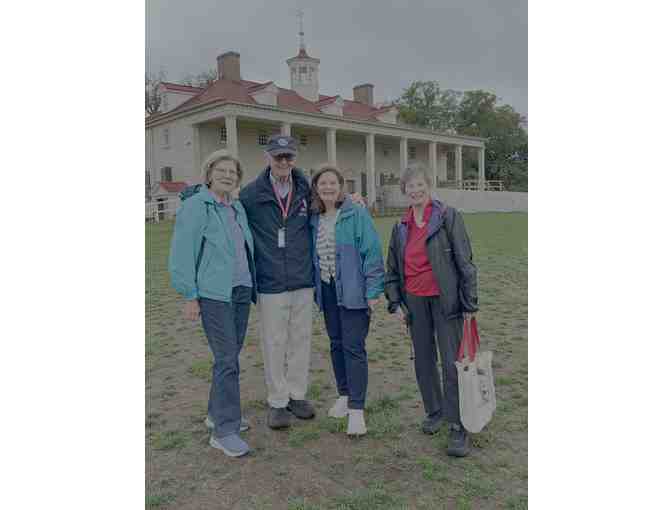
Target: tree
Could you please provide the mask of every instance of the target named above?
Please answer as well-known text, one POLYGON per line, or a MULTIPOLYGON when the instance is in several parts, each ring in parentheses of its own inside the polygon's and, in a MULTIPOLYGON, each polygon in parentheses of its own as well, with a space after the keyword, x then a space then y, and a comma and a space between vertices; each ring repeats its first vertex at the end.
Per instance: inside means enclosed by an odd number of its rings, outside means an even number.
MULTIPOLYGON (((454 132, 465 135, 482 137, 486 139, 485 162, 486 179, 502 180, 506 189, 513 190, 527 190, 527 144, 526 119, 509 105, 497 105, 498 98, 495 94, 481 90, 466 91, 442 90, 437 82, 416 81, 403 91, 402 96, 394 102, 399 107, 401 120, 409 124, 441 131, 454 132)), ((466 161, 466 173, 474 167, 477 172, 477 161, 466 161)))
POLYGON ((525 129, 526 119, 508 104, 497 106, 497 98, 495 94, 481 90, 465 91, 455 117, 456 122, 455 129, 461 134, 486 138, 485 162, 486 178, 491 179, 502 180, 506 189, 515 190, 527 190, 527 133, 525 129))
POLYGON ((160 110, 162 99, 160 91, 160 86, 164 79, 165 74, 162 69, 158 74, 145 74, 145 108, 146 114, 151 115, 158 113, 160 110))
POLYGON ((185 85, 202 88, 206 88, 215 81, 217 80, 218 76, 217 70, 213 69, 210 69, 199 73, 195 75, 185 75, 181 82, 184 86, 185 85))
POLYGON ((460 93, 453 90, 441 90, 438 81, 414 81, 408 88, 404 89, 401 97, 393 103, 399 108, 401 120, 405 123, 436 130, 445 131, 453 127, 455 115, 459 101, 460 93))

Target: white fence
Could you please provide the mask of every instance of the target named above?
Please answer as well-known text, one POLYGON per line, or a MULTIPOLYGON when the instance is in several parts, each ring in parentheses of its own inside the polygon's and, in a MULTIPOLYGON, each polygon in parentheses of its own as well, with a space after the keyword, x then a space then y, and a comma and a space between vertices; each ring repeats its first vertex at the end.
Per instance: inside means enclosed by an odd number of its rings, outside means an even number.
POLYGON ((146 202, 145 209, 145 222, 157 222, 174 218, 181 199, 177 198, 172 198, 170 199, 160 199, 146 202))

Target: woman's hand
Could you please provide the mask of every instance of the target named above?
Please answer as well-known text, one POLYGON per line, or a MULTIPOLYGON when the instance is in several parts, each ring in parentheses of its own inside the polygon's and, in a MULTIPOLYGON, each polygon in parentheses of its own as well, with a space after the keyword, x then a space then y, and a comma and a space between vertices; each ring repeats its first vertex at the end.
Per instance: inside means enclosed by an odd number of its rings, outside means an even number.
POLYGON ((463 316, 465 321, 469 321, 473 318, 474 319, 476 318, 476 314, 477 312, 470 313, 468 312, 464 312, 463 316))
POLYGON ((380 302, 380 298, 374 298, 372 299, 368 299, 368 306, 371 311, 373 311, 374 307, 375 306, 380 302))
POLYGON ((200 308, 198 300, 190 300, 185 303, 183 310, 183 315, 186 320, 195 321, 199 319, 200 313, 200 308))
POLYGON ((396 316, 400 322, 403 334, 407 332, 408 328, 406 321, 406 316, 400 306, 395 313, 396 316))

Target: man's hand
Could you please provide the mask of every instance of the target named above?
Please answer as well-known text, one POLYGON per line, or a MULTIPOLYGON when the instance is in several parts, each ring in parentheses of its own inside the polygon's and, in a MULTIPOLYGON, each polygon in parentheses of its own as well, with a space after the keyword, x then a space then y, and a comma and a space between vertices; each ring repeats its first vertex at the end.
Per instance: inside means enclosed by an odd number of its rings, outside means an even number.
POLYGON ((191 300, 186 302, 183 308, 183 315, 186 320, 195 321, 199 319, 200 313, 200 308, 198 300, 191 300))
POLYGON ((466 321, 470 321, 473 317, 475 320, 477 312, 471 312, 473 313, 466 312, 463 314, 465 322, 466 321))
POLYGON ((367 300, 369 309, 371 309, 373 312, 374 307, 380 302, 380 298, 375 298, 373 299, 369 299, 367 300))
POLYGON ((350 199, 351 197, 352 202, 364 207, 368 206, 366 202, 363 198, 359 193, 355 192, 355 193, 350 194, 350 199))

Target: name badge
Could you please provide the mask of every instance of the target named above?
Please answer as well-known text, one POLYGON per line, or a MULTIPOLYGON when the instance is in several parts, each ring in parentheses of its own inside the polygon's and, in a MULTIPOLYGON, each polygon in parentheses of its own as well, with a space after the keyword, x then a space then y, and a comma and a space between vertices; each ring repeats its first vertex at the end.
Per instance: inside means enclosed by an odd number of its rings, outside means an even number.
POLYGON ((283 227, 278 230, 278 247, 281 248, 285 248, 285 228, 283 227))

